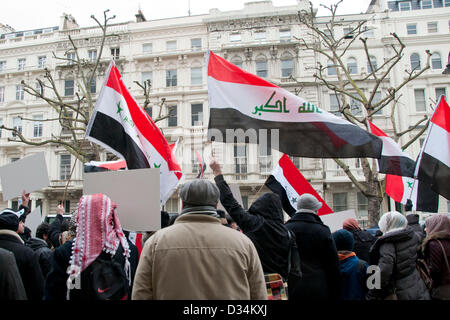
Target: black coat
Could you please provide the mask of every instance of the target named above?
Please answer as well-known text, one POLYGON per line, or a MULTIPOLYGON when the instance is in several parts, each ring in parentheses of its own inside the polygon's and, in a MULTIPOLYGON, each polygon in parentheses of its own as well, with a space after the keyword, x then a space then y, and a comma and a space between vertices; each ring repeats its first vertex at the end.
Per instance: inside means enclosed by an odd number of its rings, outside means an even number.
POLYGON ((26 293, 28 300, 42 300, 44 285, 44 281, 39 263, 38 257, 32 249, 24 245, 23 241, 16 232, 9 230, 0 230, 0 247, 10 251, 14 254, 26 293))
POLYGON ((424 229, 419 223, 419 215, 417 214, 410 214, 406 216, 408 223, 408 228, 411 228, 416 234, 420 240, 422 242, 425 238, 425 234, 424 229))
POLYGON ((25 290, 22 281, 15 259, 14 254, 6 249, 0 248, 0 301, 9 300, 26 300, 27 298, 25 290))
POLYGON ((45 241, 41 239, 33 237, 26 241, 25 245, 31 248, 38 256, 39 262, 44 279, 50 270, 51 266, 52 251, 50 249, 45 241))
POLYGON ((56 248, 60 245, 59 238, 62 233, 62 224, 64 220, 63 216, 59 214, 57 214, 54 221, 50 224, 47 236, 48 236, 49 239, 54 248, 56 248))
POLYGON ((290 298, 297 300, 322 300, 326 299, 335 300, 339 300, 341 295, 339 262, 335 244, 328 226, 324 225, 319 216, 315 214, 307 212, 301 212, 294 215, 291 219, 286 222, 286 226, 295 234, 301 262, 302 278, 298 286, 290 294, 290 298))
POLYGON ((380 268, 381 288, 369 291, 369 298, 384 299, 395 291, 399 300, 429 300, 430 298, 428 290, 425 285, 416 268, 417 252, 421 242, 415 233, 410 227, 406 229, 390 232, 377 239, 370 251, 370 264, 376 265, 380 268))
MULTIPOLYGON (((258 253, 264 273, 278 273, 285 279, 287 279, 288 273, 288 261, 290 244, 291 242, 288 234, 288 230, 284 224, 281 200, 277 194, 273 193, 267 193, 262 195, 252 204, 247 212, 241 207, 239 203, 235 200, 229 187, 222 175, 215 176, 215 181, 220 191, 220 201, 229 214, 242 230, 252 241, 258 253)), ((291 273, 296 277, 300 277, 300 263, 297 255, 291 257, 291 273)), ((293 242, 294 236, 291 237, 293 242)))
POLYGON ((354 239, 354 248, 353 250, 356 254, 358 258, 365 261, 369 261, 370 257, 369 253, 370 249, 377 239, 376 237, 375 237, 369 232, 365 230, 353 230, 350 232, 352 232, 354 239))

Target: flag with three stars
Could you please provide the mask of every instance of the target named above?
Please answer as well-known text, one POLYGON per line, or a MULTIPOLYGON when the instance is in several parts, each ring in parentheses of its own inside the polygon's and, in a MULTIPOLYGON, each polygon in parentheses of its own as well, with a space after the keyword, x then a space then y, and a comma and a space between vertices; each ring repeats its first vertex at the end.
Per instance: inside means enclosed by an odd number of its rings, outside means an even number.
POLYGON ((297 203, 298 199, 302 194, 307 193, 311 194, 317 198, 322 203, 322 207, 318 210, 318 215, 326 215, 334 212, 330 208, 296 167, 290 159, 288 155, 284 154, 280 159, 278 164, 274 169, 266 181, 265 184, 271 191, 278 194, 281 200, 284 210, 289 216, 293 216, 297 210, 297 203))
POLYGON ((164 205, 168 198, 172 195, 183 176, 181 169, 175 158, 171 148, 160 130, 146 112, 137 103, 127 89, 113 60, 109 66, 91 118, 86 131, 86 138, 99 145, 126 161, 127 169, 154 168, 159 168, 161 176, 160 181, 160 195, 161 205, 164 205))

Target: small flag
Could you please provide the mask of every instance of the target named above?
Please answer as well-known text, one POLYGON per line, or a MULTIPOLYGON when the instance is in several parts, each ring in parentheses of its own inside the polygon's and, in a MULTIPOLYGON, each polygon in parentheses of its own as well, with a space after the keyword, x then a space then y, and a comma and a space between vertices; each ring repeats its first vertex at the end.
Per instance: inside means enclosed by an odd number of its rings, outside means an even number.
POLYGON ((265 184, 271 191, 279 195, 284 209, 289 216, 292 216, 297 210, 297 202, 300 196, 305 193, 309 193, 313 195, 322 203, 322 207, 318 210, 318 215, 324 215, 334 213, 331 209, 309 183, 295 166, 288 156, 285 154, 280 158, 279 162, 266 181, 265 184))
POLYGON ((119 160, 115 161, 107 161, 103 162, 95 161, 91 161, 87 163, 84 164, 84 172, 88 173, 89 172, 100 172, 104 171, 115 170, 126 169, 126 161, 124 160, 119 160))
POLYGON ((202 157, 199 153, 198 151, 195 151, 199 166, 199 173, 197 177, 195 178, 203 178, 204 174, 204 172, 206 169, 206 164, 202 157))

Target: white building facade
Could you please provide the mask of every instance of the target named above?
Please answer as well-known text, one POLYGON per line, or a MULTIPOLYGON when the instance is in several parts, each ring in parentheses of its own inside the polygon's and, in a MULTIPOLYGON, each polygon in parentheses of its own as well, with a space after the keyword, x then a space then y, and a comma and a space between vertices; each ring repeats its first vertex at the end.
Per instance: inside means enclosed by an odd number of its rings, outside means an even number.
MULTIPOLYGON (((300 37, 308 43, 314 42, 305 27, 298 23, 298 10, 308 9, 308 1, 300 1, 294 6, 274 7, 270 1, 246 3, 242 10, 223 12, 213 8, 209 14, 148 21, 138 18, 136 22, 118 23, 110 26, 108 32, 114 32, 115 36, 108 36, 103 53, 104 62, 91 89, 94 94, 100 91, 105 69, 110 58, 114 57, 130 93, 141 103, 145 100, 142 91, 134 82, 150 79, 152 84, 150 97, 152 118, 158 117, 161 98, 166 100, 161 114, 167 114, 167 107, 173 107, 172 116, 157 123, 170 143, 180 139, 176 156, 188 180, 196 177, 198 172, 196 152, 210 155, 211 145, 206 138, 209 115, 205 53, 210 50, 243 68, 293 92, 298 91, 301 96, 329 111, 337 111, 333 93, 315 81, 312 67, 320 63, 327 66, 327 61, 302 45, 300 37)), ((94 27, 79 27, 73 18, 67 15, 62 18, 60 26, 17 32, 2 31, 0 38, 0 123, 8 127, 21 128, 23 135, 37 143, 62 133, 58 122, 43 121, 59 116, 57 112, 43 101, 24 93, 21 80, 32 83, 44 73, 44 67, 52 70, 65 102, 74 102, 78 88, 66 62, 54 58, 52 52, 61 57, 71 48, 67 36, 71 35, 85 59, 94 59, 99 53, 100 28, 94 27)), ((394 115, 398 132, 405 130, 425 115, 430 116, 437 97, 450 91, 449 76, 443 74, 450 48, 450 2, 434 1, 430 9, 423 0, 421 8, 412 3, 409 11, 398 1, 371 5, 371 13, 342 16, 347 26, 367 18, 369 26, 374 29, 367 34, 371 55, 379 66, 390 54, 391 32, 396 32, 406 45, 405 55, 379 90, 385 90, 402 82, 405 76, 404 70, 425 62, 427 49, 432 53, 432 67, 419 78, 402 88, 399 104, 394 115)), ((63 148, 55 144, 33 146, 7 140, 12 137, 11 131, 2 130, 0 140, 0 166, 39 152, 45 152, 51 185, 43 190, 32 193, 32 207, 42 204, 43 214, 55 213, 57 202, 66 194, 66 211, 73 211, 82 193, 83 165, 63 148), (71 179, 66 191, 67 178, 71 179)), ((227 144, 223 154, 217 155, 223 163, 225 177, 228 182, 239 184, 244 206, 248 207, 259 194, 268 190, 260 188, 282 155, 276 150, 261 150, 254 144, 227 144)), ((367 201, 333 160, 294 158, 294 162, 302 173, 335 211, 355 209, 361 221, 367 219, 367 201)), ((367 74, 367 61, 362 45, 357 42, 349 51, 347 59, 359 77, 367 74)), ((374 117, 375 124, 390 134, 390 107, 374 117)), ((365 181, 358 158, 345 160, 360 181, 365 181)), ((177 212, 182 208, 176 192, 164 207, 166 211, 177 212)), ((415 159, 424 136, 408 148, 407 152, 415 159)), ((441 196, 439 212, 449 212, 449 202, 441 196)), ((394 208, 394 203, 385 199, 382 208, 383 212, 394 208)), ((418 132, 419 128, 400 140, 403 145, 418 132)), ((2 207, 18 205, 17 200, 1 202, 2 207)), ((318 17, 317 23, 326 23, 328 17, 318 17)), ((360 86, 366 90, 371 89, 369 81, 360 86)), ((205 176, 212 179, 211 169, 207 168, 205 176)), ((344 27, 334 30, 336 34, 345 32, 344 27)), ((355 103, 355 112, 361 112, 355 103)))

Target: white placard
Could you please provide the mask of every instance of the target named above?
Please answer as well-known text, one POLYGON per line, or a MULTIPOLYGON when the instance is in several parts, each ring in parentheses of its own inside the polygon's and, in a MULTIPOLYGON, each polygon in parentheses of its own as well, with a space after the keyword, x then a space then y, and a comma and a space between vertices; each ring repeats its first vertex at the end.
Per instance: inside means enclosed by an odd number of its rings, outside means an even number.
MULTIPOLYGON (((234 197, 239 204, 243 207, 243 203, 240 191, 239 185, 237 184, 230 184, 229 186, 234 197)), ((222 210, 226 212, 227 212, 226 210, 221 203, 219 199, 219 201, 217 205, 217 207, 218 210, 222 210)))
POLYGON ((41 211, 41 207, 39 206, 33 210, 28 214, 26 218, 25 225, 26 226, 30 229, 33 237, 36 237, 36 231, 37 227, 41 224, 42 220, 41 211))
POLYGON ((45 157, 43 152, 30 156, 26 157, 4 166, 0 167, 0 173, 2 189, 3 201, 7 201, 13 198, 21 196, 24 189, 28 193, 47 187, 50 185, 45 157))
POLYGON ((90 173, 84 173, 84 183, 83 194, 91 194, 102 193, 106 195, 117 204, 116 212, 118 215, 122 228, 128 231, 155 231, 161 229, 160 198, 160 170, 156 168, 150 168, 146 169, 140 169, 113 171, 90 173))
POLYGON ((332 233, 338 230, 343 228, 343 223, 346 219, 351 218, 355 219, 356 220, 357 218, 353 209, 349 210, 343 211, 320 216, 320 218, 325 225, 327 225, 332 233))

